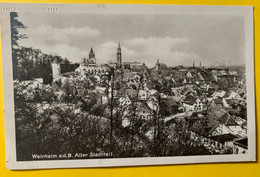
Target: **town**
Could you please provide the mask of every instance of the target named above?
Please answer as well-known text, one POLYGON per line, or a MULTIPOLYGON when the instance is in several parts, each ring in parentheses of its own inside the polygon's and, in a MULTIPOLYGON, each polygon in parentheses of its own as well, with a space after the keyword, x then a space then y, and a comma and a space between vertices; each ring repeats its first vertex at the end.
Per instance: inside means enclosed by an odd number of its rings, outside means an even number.
POLYGON ((89 56, 82 59, 80 63, 70 63, 68 59, 57 56, 52 56, 44 54, 39 50, 28 48, 22 48, 17 51, 17 69, 14 75, 14 87, 17 145, 18 159, 23 160, 32 159, 31 154, 90 153, 107 153, 114 154, 112 158, 129 157, 146 157, 225 154, 247 154, 247 110, 245 66, 226 66, 220 63, 210 66, 205 66, 201 63, 192 63, 188 66, 174 66, 174 58, 171 63, 164 64, 160 57, 154 59, 154 67, 148 67, 141 61, 132 62, 124 61, 123 52, 119 43, 115 52, 117 57, 112 61, 98 65, 93 47, 90 47, 89 56))

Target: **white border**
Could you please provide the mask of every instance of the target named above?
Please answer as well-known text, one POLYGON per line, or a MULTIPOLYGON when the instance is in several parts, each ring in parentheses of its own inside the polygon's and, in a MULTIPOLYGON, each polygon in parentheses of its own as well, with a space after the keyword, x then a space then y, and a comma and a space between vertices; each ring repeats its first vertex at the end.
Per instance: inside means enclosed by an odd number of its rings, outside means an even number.
POLYGON ((121 166, 155 165, 176 164, 201 163, 226 162, 256 161, 255 117, 255 96, 254 53, 253 6, 194 6, 172 5, 110 5, 100 6, 96 4, 19 4, 7 3, 5 4, 0 4, 0 20, 2 36, 2 54, 4 93, 5 127, 6 153, 6 165, 8 169, 32 169, 53 168, 98 167, 121 166), (10 25, 9 11, 44 13, 68 13, 75 14, 80 13, 85 14, 89 13, 102 14, 173 14, 178 15, 182 14, 189 15, 240 15, 245 17, 245 28, 246 38, 245 42, 246 52, 246 65, 247 99, 248 133, 248 154, 238 155, 218 155, 196 156, 159 157, 150 158, 129 158, 107 159, 68 160, 37 161, 17 162, 16 159, 15 132, 13 89, 12 70, 10 25))

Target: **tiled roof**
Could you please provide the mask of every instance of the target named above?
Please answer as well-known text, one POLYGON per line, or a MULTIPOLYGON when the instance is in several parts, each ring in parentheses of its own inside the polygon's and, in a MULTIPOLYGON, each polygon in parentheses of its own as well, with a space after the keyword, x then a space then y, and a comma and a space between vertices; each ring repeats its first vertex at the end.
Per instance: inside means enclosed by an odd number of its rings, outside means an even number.
POLYGON ((219 135, 210 137, 210 139, 214 140, 223 144, 223 143, 232 141, 237 138, 238 138, 238 136, 231 134, 222 134, 224 135, 219 135))
POLYGON ((213 100, 215 103, 216 104, 222 104, 222 99, 221 98, 217 98, 213 100))
POLYGON ((234 144, 238 146, 242 147, 246 149, 248 148, 248 138, 244 138, 234 141, 234 144))
POLYGON ((197 98, 191 95, 187 95, 184 100, 185 103, 193 105, 197 98))
POLYGON ((228 126, 233 125, 237 125, 236 121, 235 120, 228 112, 223 109, 219 109, 219 107, 214 107, 216 108, 212 108, 209 114, 210 118, 211 118, 227 126, 230 125, 228 126))

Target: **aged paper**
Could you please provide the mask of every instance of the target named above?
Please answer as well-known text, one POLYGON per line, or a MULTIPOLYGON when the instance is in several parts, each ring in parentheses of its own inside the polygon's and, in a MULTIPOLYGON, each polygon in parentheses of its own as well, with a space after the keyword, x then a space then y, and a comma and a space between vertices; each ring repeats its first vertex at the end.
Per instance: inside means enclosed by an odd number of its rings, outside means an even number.
POLYGON ((124 166, 174 164, 251 161, 256 161, 255 142, 255 109, 253 7, 247 6, 194 6, 146 5, 43 4, 0 4, 4 96, 6 151, 7 169, 67 168, 88 167, 124 166))

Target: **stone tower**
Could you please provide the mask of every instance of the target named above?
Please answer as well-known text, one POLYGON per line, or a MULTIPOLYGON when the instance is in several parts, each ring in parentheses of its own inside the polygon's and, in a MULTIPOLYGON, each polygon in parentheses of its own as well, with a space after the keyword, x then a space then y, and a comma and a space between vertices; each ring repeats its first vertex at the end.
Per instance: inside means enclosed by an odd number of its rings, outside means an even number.
POLYGON ((121 50, 120 43, 118 43, 117 54, 117 68, 120 69, 122 68, 122 55, 121 50))
POLYGON ((53 59, 55 60, 51 63, 52 69, 52 71, 53 81, 59 80, 58 79, 61 75, 61 69, 60 64, 57 59, 53 59))

